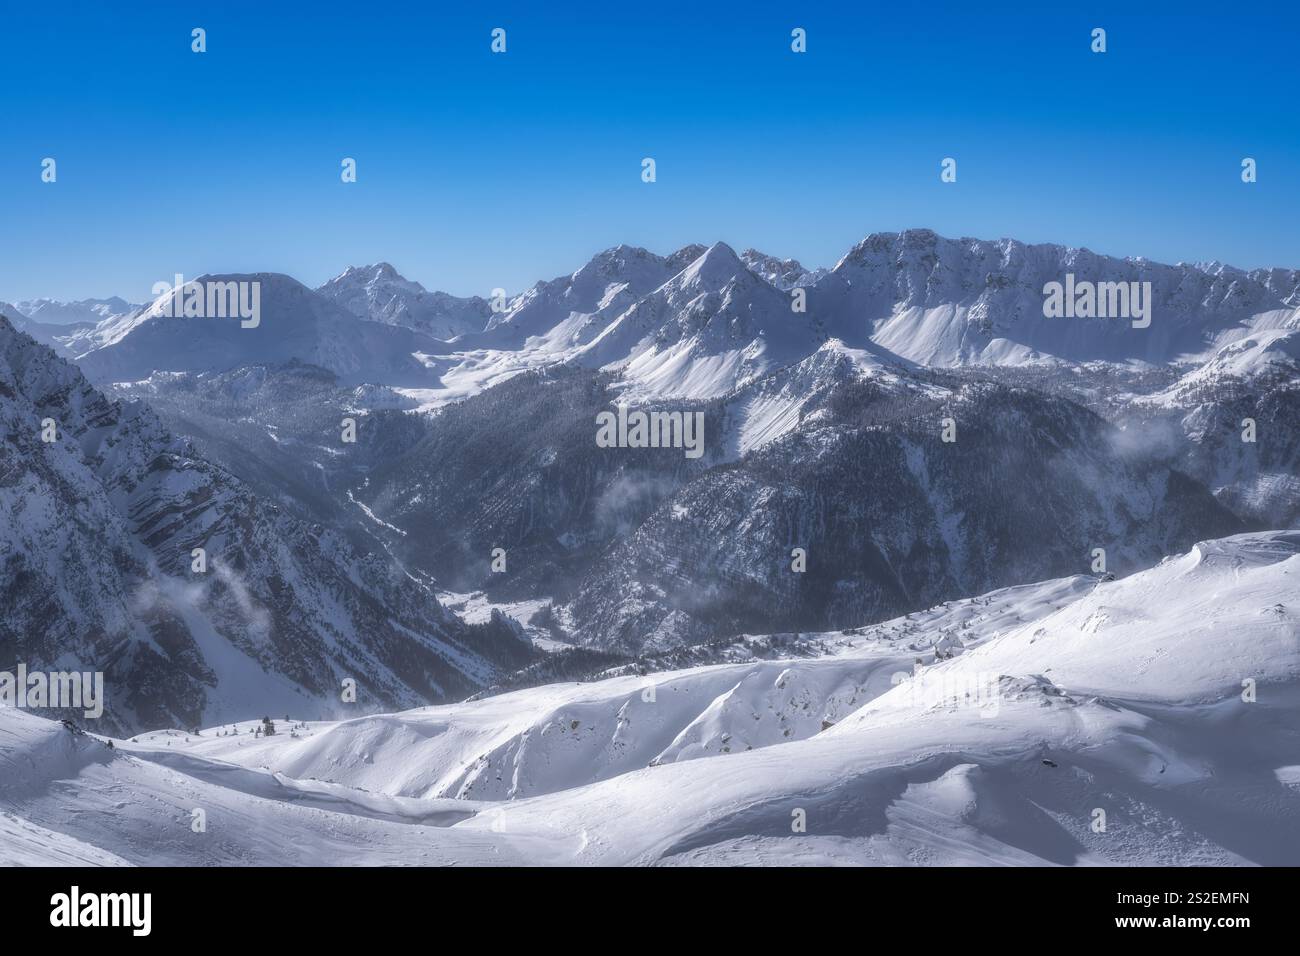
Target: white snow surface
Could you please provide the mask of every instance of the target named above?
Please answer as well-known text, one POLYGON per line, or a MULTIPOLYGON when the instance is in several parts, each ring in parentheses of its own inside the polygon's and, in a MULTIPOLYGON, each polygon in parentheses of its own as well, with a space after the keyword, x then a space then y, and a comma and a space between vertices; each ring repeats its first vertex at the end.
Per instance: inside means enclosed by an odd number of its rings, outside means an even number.
POLYGON ((107 743, 11 708, 0 711, 0 863, 171 864, 919 864, 1079 865, 1300 863, 1300 791, 1295 782, 1300 740, 1300 532, 1277 531, 1205 542, 1146 571, 1112 582, 1081 576, 1006 589, 873 626, 819 636, 834 649, 823 658, 750 662, 523 690, 483 700, 331 723, 282 722, 273 737, 256 737, 254 723, 205 729, 200 736, 165 730, 107 743), (207 812, 207 832, 190 830, 193 808, 207 812), (1104 809, 1105 831, 1091 826, 1104 809))
POLYGON ((1164 391, 1137 399, 1137 403, 1176 408, 1197 404, 1199 397, 1230 385, 1250 386, 1278 378, 1293 377, 1300 373, 1300 330, 1266 329, 1226 345, 1216 351, 1211 358, 1189 371, 1164 391))

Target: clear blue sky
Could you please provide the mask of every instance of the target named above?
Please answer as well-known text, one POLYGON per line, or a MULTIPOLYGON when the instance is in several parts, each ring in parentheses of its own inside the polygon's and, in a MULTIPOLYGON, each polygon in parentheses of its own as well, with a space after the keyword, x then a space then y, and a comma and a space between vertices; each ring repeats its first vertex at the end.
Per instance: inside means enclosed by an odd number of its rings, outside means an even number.
POLYGON ((120 295, 137 300, 177 272, 283 271, 314 286, 350 265, 385 260, 431 288, 479 295, 571 272, 598 250, 624 241, 659 251, 717 239, 827 266, 869 232, 925 225, 947 235, 1063 242, 1117 255, 1300 267, 1300 66, 1298 5, 1171 4, 1140 15, 1124 12, 1136 4, 645 2, 560 4, 314 3, 295 15, 282 2, 15 3, 5 3, 0 67, 0 300, 120 295), (807 28, 809 53, 790 53, 790 29, 807 28), (490 29, 507 28, 508 53, 489 53, 490 29), (1259 183, 1240 183, 1243 156, 1259 160, 1259 183), (940 159, 958 159, 958 183, 939 182, 940 159), (1107 28, 1109 52, 1090 53, 1090 29, 1107 28), (358 161, 359 183, 340 183, 340 159, 358 161), (208 53, 190 53, 190 29, 207 29, 208 53), (58 161, 58 183, 40 183, 40 160, 58 161), (641 183, 640 161, 657 159, 658 183, 641 183))

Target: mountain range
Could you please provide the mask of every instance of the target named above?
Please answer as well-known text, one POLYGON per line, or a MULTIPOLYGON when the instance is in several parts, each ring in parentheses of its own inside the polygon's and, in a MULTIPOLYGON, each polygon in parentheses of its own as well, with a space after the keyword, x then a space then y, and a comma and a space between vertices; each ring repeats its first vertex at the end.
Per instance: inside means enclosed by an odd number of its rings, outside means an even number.
MULTIPOLYGON (((446 699, 509 682, 512 667, 536 670, 536 648, 557 646, 602 665, 728 643, 744 632, 812 633, 912 613, 937 603, 1051 575, 1097 572, 1126 575, 1201 540, 1300 521, 1300 273, 1219 265, 1164 265, 1061 246, 944 238, 926 230, 868 235, 830 269, 719 243, 663 254, 617 245, 568 275, 538 283, 522 293, 463 298, 427 290, 384 264, 351 268, 312 291, 287 275, 203 276, 198 282, 252 282, 260 287, 261 321, 175 316, 176 289, 143 308, 107 300, 0 307, 31 339, 9 331, 8 349, 23 367, 48 366, 62 389, 84 396, 91 420, 70 418, 44 397, 51 388, 13 388, 14 421, 39 421, 51 407, 67 435, 111 435, 113 447, 140 446, 120 471, 103 472, 103 437, 77 439, 78 492, 113 528, 93 574, 41 564, 39 540, 68 517, 11 522, 10 587, 44 580, 70 624, 31 656, 52 661, 63 644, 150 649, 176 688, 161 710, 122 709, 120 725, 183 724, 240 713, 223 703, 223 682, 189 626, 189 638, 161 644, 131 618, 129 596, 184 574, 182 522, 240 531, 217 539, 228 566, 245 567, 260 547, 258 614, 284 603, 271 631, 284 631, 294 692, 323 705, 341 674, 338 660, 378 655, 377 703, 446 699), (597 448, 594 420, 619 405, 703 416, 705 455, 694 461, 668 449, 597 448), (1124 318, 1046 318, 1043 286, 1070 281, 1150 283, 1152 325, 1138 329, 1124 318), (318 594, 292 582, 333 580, 327 602, 348 608, 336 621, 318 594), (483 601, 496 610, 474 626, 447 609, 483 601), (50 582, 63 577, 97 595, 66 595, 50 582), (343 420, 355 422, 356 442, 341 442, 343 420), (63 326, 38 319, 103 316, 63 326), (300 541, 297 549, 268 548, 267 541, 300 541)), ((263 664, 273 658, 220 626, 236 619, 238 587, 210 588, 226 605, 203 614, 226 645, 263 664)), ((7 622, 15 635, 49 608, 30 596, 15 604, 7 622)), ((14 516, 31 511, 30 495, 48 476, 31 476, 10 502, 14 516)))
POLYGON ((164 371, 215 371, 280 357, 311 361, 358 381, 427 386, 430 399, 462 397, 521 369, 571 360, 591 368, 618 367, 627 387, 650 397, 717 397, 836 338, 852 347, 874 346, 896 357, 931 366, 1017 366, 1056 362, 1169 363, 1207 361, 1221 348, 1256 333, 1297 328, 1300 272, 1280 269, 1243 271, 1217 263, 1164 265, 1141 259, 1120 259, 1060 245, 1028 245, 1012 240, 945 239, 925 229, 869 235, 831 268, 814 270, 752 250, 738 256, 725 244, 686 247, 665 257, 626 245, 604 251, 571 275, 538 283, 524 293, 502 298, 497 312, 486 297, 459 298, 406 281, 389 264, 350 268, 313 292, 282 275, 207 276, 198 281, 243 280, 264 283, 266 329, 241 329, 242 337, 214 320, 164 319, 170 293, 148 307, 111 311, 120 300, 90 300, 65 307, 47 300, 7 308, 11 318, 42 322, 41 315, 104 315, 95 335, 76 342, 77 355, 97 381, 164 371), (1150 282, 1154 324, 1145 330, 1108 318, 1056 319, 1043 315, 1043 286, 1069 275, 1078 283, 1150 282), (346 344, 349 337, 364 337, 369 362, 346 344), (794 292, 805 294, 805 312, 792 309, 794 292), (389 331, 354 324, 365 319, 389 331))

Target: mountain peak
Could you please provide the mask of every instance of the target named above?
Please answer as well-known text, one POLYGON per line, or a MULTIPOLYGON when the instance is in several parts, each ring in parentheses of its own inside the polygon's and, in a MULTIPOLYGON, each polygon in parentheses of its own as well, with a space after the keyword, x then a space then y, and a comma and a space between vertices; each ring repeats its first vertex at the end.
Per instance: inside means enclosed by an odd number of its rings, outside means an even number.
POLYGON ((329 280, 325 285, 330 286, 338 284, 366 284, 379 281, 395 281, 404 282, 408 281, 389 263, 384 260, 373 264, 354 266, 350 266, 333 279, 329 280))
POLYGON ((642 247, 620 244, 601 251, 594 256, 583 266, 571 275, 570 279, 579 280, 584 276, 614 276, 623 274, 632 264, 641 262, 657 264, 661 262, 660 257, 642 247))
POLYGON ((685 281, 700 280, 710 284, 722 283, 735 276, 749 272, 748 268, 731 247, 724 242, 719 241, 710 246, 691 263, 684 273, 685 281))
POLYGON ((342 274, 320 286, 315 292, 357 317, 387 325, 409 328, 445 341, 467 333, 481 331, 488 320, 486 301, 479 297, 462 298, 442 292, 430 292, 419 283, 405 278, 389 262, 382 261, 364 266, 351 266, 342 274))

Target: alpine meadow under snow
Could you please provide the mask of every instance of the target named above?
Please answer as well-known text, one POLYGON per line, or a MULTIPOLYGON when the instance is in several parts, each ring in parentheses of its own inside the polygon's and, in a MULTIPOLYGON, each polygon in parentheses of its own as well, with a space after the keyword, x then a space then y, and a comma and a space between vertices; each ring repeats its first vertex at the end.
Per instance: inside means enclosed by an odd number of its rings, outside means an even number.
POLYGON ((118 298, 0 303, 0 688, 15 671, 102 672, 107 694, 99 721, 53 706, 0 707, 0 864, 446 864, 1293 865, 1300 861, 1300 272, 1118 259, 1062 246, 945 237, 913 230, 869 235, 827 269, 719 242, 663 254, 617 245, 566 276, 466 299, 427 289, 386 263, 350 267, 314 291, 283 274, 206 275, 140 306, 118 298), (1050 286, 1141 289, 1151 322, 1045 309, 1050 286), (187 292, 210 284, 257 291, 255 318, 187 311, 187 292), (665 426, 634 439, 628 412, 665 426))

